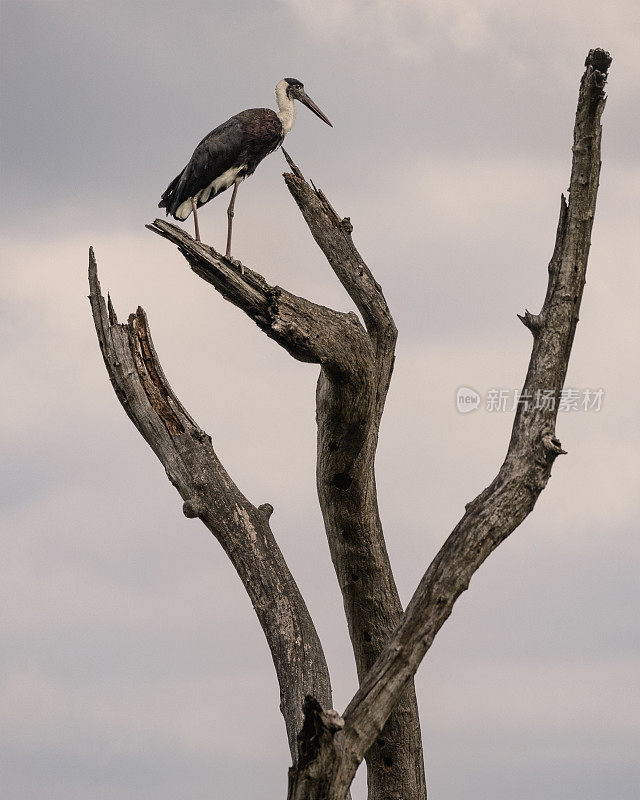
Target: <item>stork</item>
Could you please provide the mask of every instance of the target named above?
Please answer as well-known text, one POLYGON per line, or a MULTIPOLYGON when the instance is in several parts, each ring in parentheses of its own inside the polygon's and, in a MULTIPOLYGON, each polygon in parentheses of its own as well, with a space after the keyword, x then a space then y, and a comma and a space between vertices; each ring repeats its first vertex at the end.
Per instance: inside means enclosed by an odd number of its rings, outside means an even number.
POLYGON ((267 108, 248 109, 232 117, 209 133, 196 147, 189 162, 170 184, 162 195, 159 206, 178 220, 186 220, 193 211, 196 241, 200 241, 197 209, 230 187, 234 186, 227 212, 228 221, 227 231, 226 258, 231 259, 231 241, 235 199, 240 183, 254 172, 261 161, 282 144, 286 135, 291 131, 295 118, 294 100, 301 102, 332 128, 331 122, 306 93, 302 82, 294 78, 283 78, 276 86, 277 113, 267 108))

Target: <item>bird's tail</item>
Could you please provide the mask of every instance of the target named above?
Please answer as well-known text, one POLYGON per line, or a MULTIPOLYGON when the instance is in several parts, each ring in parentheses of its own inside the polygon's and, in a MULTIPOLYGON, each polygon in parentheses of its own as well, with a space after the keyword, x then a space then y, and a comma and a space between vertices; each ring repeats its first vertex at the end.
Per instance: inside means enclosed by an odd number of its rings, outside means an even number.
POLYGON ((158 205, 159 208, 166 208, 166 214, 168 215, 172 213, 171 208, 173 204, 174 195, 179 183, 180 179, 182 176, 182 172, 177 176, 176 176, 163 193, 160 201, 158 205))

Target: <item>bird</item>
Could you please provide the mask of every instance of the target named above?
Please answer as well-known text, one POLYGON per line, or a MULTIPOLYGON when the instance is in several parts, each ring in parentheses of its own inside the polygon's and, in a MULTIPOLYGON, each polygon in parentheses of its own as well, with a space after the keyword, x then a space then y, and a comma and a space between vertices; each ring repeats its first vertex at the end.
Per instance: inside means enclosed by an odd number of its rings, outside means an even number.
POLYGON ((226 258, 231 260, 231 242, 235 200, 240 183, 254 172, 261 161, 283 143, 285 137, 292 129, 295 119, 295 100, 301 102, 329 126, 333 127, 328 118, 308 96, 301 81, 294 78, 284 78, 277 83, 275 90, 278 113, 269 108, 253 108, 238 113, 206 135, 195 149, 188 163, 169 185, 162 195, 158 205, 175 219, 185 221, 193 211, 196 241, 200 241, 197 209, 233 185, 233 191, 227 211, 227 233, 226 258))

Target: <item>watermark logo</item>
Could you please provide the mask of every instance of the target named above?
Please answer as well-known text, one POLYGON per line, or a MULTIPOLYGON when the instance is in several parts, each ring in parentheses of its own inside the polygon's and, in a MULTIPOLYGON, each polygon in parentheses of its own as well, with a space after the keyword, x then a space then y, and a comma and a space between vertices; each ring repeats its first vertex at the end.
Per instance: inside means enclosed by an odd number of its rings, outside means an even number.
POLYGON ((521 407, 525 410, 533 409, 563 412, 582 411, 601 411, 604 400, 604 389, 587 389, 565 388, 560 393, 545 389, 528 392, 513 389, 491 388, 482 394, 467 386, 461 386, 456 390, 455 401, 458 412, 465 414, 475 410, 482 406, 488 413, 507 412, 514 412, 521 407))
POLYGON ((462 386, 456 390, 456 407, 459 412, 464 414, 469 413, 479 408, 481 402, 481 398, 480 394, 470 387, 462 386))

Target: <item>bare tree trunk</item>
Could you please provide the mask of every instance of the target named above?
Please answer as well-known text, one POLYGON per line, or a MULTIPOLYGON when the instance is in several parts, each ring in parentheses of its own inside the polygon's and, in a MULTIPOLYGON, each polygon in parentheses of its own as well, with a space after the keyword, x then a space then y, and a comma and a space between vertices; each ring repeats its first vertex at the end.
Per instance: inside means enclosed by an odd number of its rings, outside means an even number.
MULTIPOLYGON (((349 219, 341 220, 321 192, 312 190, 299 172, 284 176, 310 230, 339 279, 355 303, 365 323, 372 355, 370 368, 354 370, 347 376, 336 376, 324 368, 319 377, 316 396, 318 429, 317 488, 332 559, 342 594, 359 680, 364 678, 400 620, 403 611, 387 554, 378 508, 374 467, 379 427, 392 374, 397 331, 381 289, 353 244, 349 219)), ((369 800, 426 799, 420 726, 414 685, 410 682, 367 755, 369 800)))
POLYGON ((562 200, 554 251, 549 267, 548 289, 542 309, 537 317, 527 312, 521 318, 534 335, 534 345, 521 398, 530 400, 519 404, 506 459, 490 486, 466 506, 466 512, 425 573, 409 605, 403 619, 345 711, 344 720, 324 719, 321 707, 307 700, 305 730, 316 727, 315 739, 320 742, 312 759, 300 760, 290 776, 289 800, 343 800, 357 767, 375 739, 461 593, 467 589, 472 576, 493 550, 526 518, 547 483, 556 457, 564 452, 555 434, 558 401, 567 369, 584 285, 600 170, 601 115, 605 104, 604 87, 611 58, 605 51, 597 49, 589 52, 580 89, 575 127, 569 204, 562 200), (536 393, 551 390, 556 400, 553 407, 536 408, 536 393))
MULTIPOLYGON (((312 233, 332 267, 362 313, 366 330, 355 314, 337 312, 295 296, 280 287, 268 285, 263 277, 245 265, 235 266, 210 247, 194 241, 183 229, 158 219, 149 228, 177 245, 195 272, 246 313, 267 334, 298 360, 321 364, 316 397, 318 433, 317 485, 329 546, 341 590, 359 678, 368 672, 403 613, 389 561, 378 513, 374 469, 379 424, 391 376, 397 332, 381 290, 352 244, 349 221, 339 219, 322 193, 311 188, 293 163, 294 174, 284 175, 288 186, 295 198, 312 233)), ((414 686, 410 681, 385 727, 367 755, 369 800, 424 800, 426 793, 418 712, 414 686)))
MULTIPOLYGON (((330 683, 322 649, 308 611, 270 530, 268 505, 254 507, 237 488, 216 457, 209 436, 200 429, 174 395, 161 369, 142 308, 122 326, 100 292, 95 259, 90 251, 90 298, 97 332, 109 376, 123 408, 159 458, 184 501, 184 515, 200 518, 221 542, 249 593, 270 647, 280 686, 281 702, 293 763, 289 777, 288 800, 344 800, 358 765, 367 759, 369 800, 426 800, 419 721, 413 679, 417 667, 476 569, 527 516, 547 482, 556 456, 564 452, 555 435, 557 403, 550 409, 520 402, 506 458, 492 484, 466 507, 466 513, 427 570, 405 614, 402 610, 386 549, 378 511, 374 467, 379 427, 393 368, 396 328, 381 290, 353 244, 349 219, 340 219, 323 194, 310 186, 285 152, 293 172, 284 178, 311 232, 362 316, 334 311, 268 284, 260 274, 223 256, 177 227, 158 219, 149 228, 178 246, 194 271, 252 319, 262 331, 299 360, 321 365, 316 397, 318 426, 317 487, 329 546, 343 600, 361 686, 341 718, 331 707, 330 683)), ((522 396, 533 401, 537 392, 551 390, 557 400, 564 381, 583 290, 600 167, 600 120, 610 56, 600 49, 589 52, 579 95, 569 205, 563 197, 546 298, 539 316, 526 312, 521 318, 534 335, 534 345, 522 396)))

